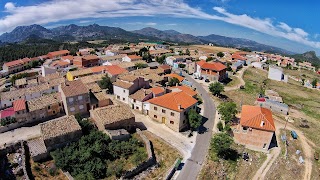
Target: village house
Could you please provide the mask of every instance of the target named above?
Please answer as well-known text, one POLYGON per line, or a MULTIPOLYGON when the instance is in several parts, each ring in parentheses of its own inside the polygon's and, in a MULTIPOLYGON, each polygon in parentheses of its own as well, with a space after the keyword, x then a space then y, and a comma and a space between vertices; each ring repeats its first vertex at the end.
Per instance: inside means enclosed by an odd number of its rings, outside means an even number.
POLYGON ((127 55, 125 54, 118 54, 120 55, 109 56, 105 55, 107 56, 100 56, 100 59, 99 64, 104 65, 113 65, 113 62, 117 61, 120 62, 122 61, 122 57, 123 58, 127 55))
POLYGON ((28 68, 27 67, 27 66, 31 60, 30 58, 25 58, 17 60, 4 63, 2 69, 9 74, 10 74, 22 71, 28 68))
POLYGON ((267 98, 269 97, 259 97, 261 98, 257 98, 256 102, 254 103, 258 106, 271 110, 273 112, 280 113, 286 115, 290 114, 289 113, 289 106, 287 104, 270 99, 267 98))
POLYGON ((48 94, 36 99, 33 99, 27 102, 28 112, 28 118, 34 120, 46 119, 50 117, 55 117, 53 116, 61 115, 63 111, 63 107, 62 102, 60 95, 60 93, 55 93, 51 94, 48 94))
POLYGON ((168 65, 161 65, 160 64, 159 69, 162 69, 165 75, 166 74, 170 74, 171 72, 171 67, 168 65))
POLYGON ((7 108, 0 111, 0 119, 15 118, 15 112, 13 107, 9 107, 11 108, 7 108))
POLYGON ((149 51, 150 55, 154 57, 159 56, 161 56, 165 54, 170 53, 170 50, 162 49, 158 49, 156 50, 151 50, 149 51))
POLYGON ((195 75, 196 76, 201 77, 205 77, 203 78, 208 79, 211 81, 222 81, 228 78, 227 69, 227 67, 221 63, 219 62, 212 62, 200 61, 198 62, 197 63, 197 67, 195 75))
POLYGON ((283 73, 283 69, 281 67, 273 66, 275 65, 270 65, 269 68, 268 75, 268 79, 279 81, 288 82, 288 76, 283 73))
POLYGON ((37 86, 30 87, 28 88, 24 88, 6 92, 2 92, 1 95, 1 108, 10 107, 12 106, 13 101, 21 99, 26 99, 24 100, 28 101, 32 99, 38 98, 45 94, 48 94, 53 93, 58 91, 59 90, 55 88, 56 86, 56 84, 51 83, 44 83, 37 86))
POLYGON ((74 65, 81 68, 97 66, 99 65, 99 60, 100 60, 98 56, 96 55, 87 55, 83 56, 75 56, 73 59, 73 65, 74 65))
POLYGON ((68 81, 72 81, 78 78, 86 76, 91 75, 93 74, 92 70, 89 68, 85 69, 81 69, 73 71, 71 71, 67 72, 67 73, 66 77, 68 81))
POLYGON ((167 65, 169 65, 175 68, 177 68, 177 64, 176 63, 180 62, 184 62, 186 61, 186 57, 184 56, 170 56, 166 57, 165 61, 167 65))
POLYGON ((62 70, 70 66, 71 64, 70 60, 59 60, 55 61, 50 64, 50 67, 52 67, 58 70, 62 70))
POLYGON ((109 97, 106 93, 106 91, 101 91, 99 92, 90 92, 90 100, 92 108, 90 109, 95 109, 95 108, 108 106, 113 104, 112 99, 111 101, 110 95, 109 97))
POLYGON ((135 125, 135 117, 128 106, 126 105, 110 105, 112 106, 108 106, 91 110, 90 111, 90 115, 96 125, 100 131, 110 130, 121 129, 131 130, 135 125))
POLYGON ((186 93, 182 91, 180 92, 173 92, 148 100, 144 105, 144 109, 146 114, 150 116, 153 119, 160 123, 162 123, 169 127, 171 129, 178 132, 180 131, 188 125, 187 118, 187 113, 188 113, 190 109, 196 109, 198 101, 186 93))
POLYGON ((59 51, 50 52, 47 54, 48 58, 49 58, 53 60, 55 60, 59 59, 63 56, 66 56, 70 54, 71 53, 67 50, 61 50, 59 51))
POLYGON ((313 66, 312 65, 310 62, 305 61, 301 63, 299 63, 299 68, 308 70, 313 71, 315 72, 316 70, 317 69, 313 66))
POLYGON ((276 129, 275 126, 271 111, 265 108, 260 107, 256 106, 243 105, 242 107, 240 123, 233 129, 234 138, 235 142, 244 145, 248 148, 255 150, 262 151, 266 151, 270 149, 275 142, 276 137, 275 134, 276 129))
POLYGON ((176 74, 172 74, 174 73, 170 74, 166 74, 165 77, 167 78, 166 81, 168 82, 173 78, 174 78, 178 79, 180 83, 184 80, 184 77, 180 76, 176 74))
MULTIPOLYGON (((124 69, 125 69, 130 72, 137 69, 136 67, 136 63, 134 62, 122 62, 116 65, 124 69)), ((144 63, 145 65, 145 60, 144 63)))
POLYGON ((74 81, 70 81, 60 85, 59 87, 59 91, 61 94, 61 98, 63 103, 64 109, 67 115, 84 114, 88 113, 88 112, 90 108, 90 101, 89 92, 86 86, 80 80, 76 80, 74 81))
POLYGON ((133 55, 128 55, 122 58, 123 63, 124 62, 132 62, 142 60, 142 57, 141 56, 133 55))
POLYGON ((113 84, 113 91, 116 98, 118 100, 127 104, 129 104, 129 95, 133 94, 134 93, 138 90, 142 88, 149 88, 149 81, 146 81, 144 78, 135 76, 133 75, 124 75, 124 76, 117 77, 119 78, 113 84))
POLYGON ((178 86, 168 87, 167 91, 168 90, 170 92, 180 92, 182 91, 194 98, 198 97, 197 96, 197 92, 190 88, 191 87, 186 86, 182 85, 184 86, 178 86))
POLYGON ((22 122, 27 120, 29 116, 27 109, 26 102, 24 99, 20 99, 13 102, 13 109, 15 113, 15 117, 17 121, 18 122, 22 122))
POLYGON ((129 104, 131 108, 140 112, 143 112, 143 102, 144 102, 152 98, 153 98, 153 92, 149 89, 141 89, 137 91, 129 96, 129 104))

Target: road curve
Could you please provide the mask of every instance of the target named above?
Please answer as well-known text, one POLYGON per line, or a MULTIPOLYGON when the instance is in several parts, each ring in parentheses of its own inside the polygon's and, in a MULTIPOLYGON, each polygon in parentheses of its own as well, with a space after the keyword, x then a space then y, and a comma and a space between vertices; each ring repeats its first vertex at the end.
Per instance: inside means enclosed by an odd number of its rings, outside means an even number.
POLYGON ((202 98, 204 106, 204 116, 208 119, 203 125, 206 129, 205 133, 200 133, 197 135, 195 147, 193 149, 191 153, 191 157, 184 162, 185 163, 182 169, 177 178, 179 180, 196 180, 208 152, 210 141, 212 137, 212 130, 214 125, 214 121, 216 112, 216 108, 212 98, 211 98, 209 93, 203 88, 201 84, 198 83, 188 75, 184 73, 185 78, 189 81, 193 83, 193 87, 195 87, 202 98))

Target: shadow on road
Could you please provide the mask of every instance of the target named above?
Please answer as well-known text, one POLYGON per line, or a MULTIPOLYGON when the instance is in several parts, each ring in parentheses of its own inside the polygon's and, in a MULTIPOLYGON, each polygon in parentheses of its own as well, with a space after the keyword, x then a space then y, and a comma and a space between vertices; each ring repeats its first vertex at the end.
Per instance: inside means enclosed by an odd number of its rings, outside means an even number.
POLYGON ((203 134, 209 130, 205 127, 204 126, 205 122, 208 121, 208 118, 204 117, 202 117, 202 122, 200 127, 198 128, 198 132, 199 134, 203 134))
POLYGON ((139 128, 141 130, 147 130, 147 127, 141 122, 136 122, 136 124, 135 124, 137 128, 139 128))

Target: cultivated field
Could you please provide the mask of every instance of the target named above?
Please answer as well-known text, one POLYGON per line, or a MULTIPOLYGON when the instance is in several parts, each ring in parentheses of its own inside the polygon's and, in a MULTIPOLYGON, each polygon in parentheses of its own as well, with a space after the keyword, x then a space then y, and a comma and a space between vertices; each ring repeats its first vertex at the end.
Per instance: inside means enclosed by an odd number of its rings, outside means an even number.
POLYGON ((198 49, 198 50, 212 53, 225 52, 233 53, 240 50, 232 48, 219 47, 215 46, 199 45, 191 45, 193 46, 189 46, 193 49, 198 49))

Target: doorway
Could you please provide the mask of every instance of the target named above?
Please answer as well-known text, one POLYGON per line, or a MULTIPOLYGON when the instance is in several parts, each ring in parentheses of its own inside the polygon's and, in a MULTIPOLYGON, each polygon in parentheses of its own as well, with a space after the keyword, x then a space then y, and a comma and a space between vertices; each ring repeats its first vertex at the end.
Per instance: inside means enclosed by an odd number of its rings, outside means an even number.
POLYGON ((166 121, 165 117, 162 117, 162 122, 164 125, 166 121))

